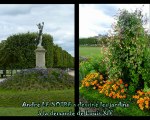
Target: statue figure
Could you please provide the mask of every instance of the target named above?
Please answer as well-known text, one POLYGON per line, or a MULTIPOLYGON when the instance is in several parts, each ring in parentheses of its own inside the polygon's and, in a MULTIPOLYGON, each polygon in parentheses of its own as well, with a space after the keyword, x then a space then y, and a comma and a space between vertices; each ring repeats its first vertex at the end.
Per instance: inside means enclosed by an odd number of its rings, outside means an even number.
POLYGON ((39 31, 38 39, 39 41, 38 47, 39 45, 41 48, 42 44, 42 34, 44 23, 43 21, 41 25, 40 23, 38 24, 37 24, 39 31))

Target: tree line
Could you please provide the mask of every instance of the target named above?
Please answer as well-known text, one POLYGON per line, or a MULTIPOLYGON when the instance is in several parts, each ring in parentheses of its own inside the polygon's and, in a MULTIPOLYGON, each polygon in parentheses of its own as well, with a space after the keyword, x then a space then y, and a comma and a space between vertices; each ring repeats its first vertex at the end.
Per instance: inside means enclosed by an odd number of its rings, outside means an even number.
MULTIPOLYGON (((82 46, 99 46, 102 47, 100 46, 108 47, 111 41, 109 40, 111 40, 109 36, 106 34, 107 35, 103 35, 99 34, 99 35, 94 37, 80 38, 79 41, 79 45, 82 46)), ((150 35, 148 34, 147 35, 149 40, 148 44, 150 48, 150 35)), ((118 37, 116 36, 115 36, 113 37, 118 37)))
POLYGON ((80 38, 79 41, 79 45, 82 46, 108 46, 109 44, 109 39, 108 35, 103 35, 99 34, 98 36, 85 38, 80 38))
MULTIPOLYGON (((36 56, 35 55, 35 49, 36 49, 39 42, 37 38, 37 33, 33 33, 27 32, 29 33, 21 33, 12 35, 7 38, 7 40, 3 40, 0 44, 0 68, 3 69, 20 69, 35 68, 36 65, 35 60, 36 56)), ((58 68, 73 68, 74 66, 74 57, 72 57, 69 53, 53 43, 53 38, 51 35, 47 34, 43 34, 42 45, 46 50, 46 56, 45 54, 46 63, 46 67, 49 68, 53 67, 58 68)))

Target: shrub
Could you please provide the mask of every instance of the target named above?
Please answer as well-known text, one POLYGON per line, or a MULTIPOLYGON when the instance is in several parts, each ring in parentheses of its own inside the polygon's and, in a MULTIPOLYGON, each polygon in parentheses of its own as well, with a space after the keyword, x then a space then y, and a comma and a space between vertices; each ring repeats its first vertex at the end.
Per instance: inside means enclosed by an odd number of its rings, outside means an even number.
POLYGON ((103 58, 103 56, 99 56, 101 57, 97 57, 89 58, 88 61, 84 61, 80 62, 79 67, 79 78, 80 82, 85 76, 86 78, 86 75, 90 74, 88 73, 99 72, 101 74, 103 74, 103 77, 106 79, 108 77, 107 68, 106 70, 107 66, 107 60, 106 62, 103 58))
POLYGON ((99 93, 104 94, 109 97, 112 97, 113 99, 117 98, 120 99, 126 98, 126 96, 128 84, 124 84, 122 80, 123 79, 115 80, 111 80, 111 81, 104 79, 103 75, 97 72, 93 72, 95 73, 91 73, 86 76, 82 81, 82 85, 81 88, 84 87, 88 88, 89 89, 98 89, 99 91, 99 93))
POLYGON ((110 78, 122 78, 124 82, 129 84, 129 88, 130 94, 134 94, 137 89, 143 89, 144 87, 144 80, 146 80, 146 74, 141 74, 144 72, 146 72, 147 68, 144 67, 144 58, 146 57, 144 53, 145 53, 147 46, 148 48, 147 40, 148 42, 147 36, 142 25, 143 25, 143 18, 140 10, 136 10, 135 12, 131 13, 130 13, 126 10, 121 10, 117 19, 117 23, 114 29, 114 30, 116 34, 112 39, 112 41, 109 48, 111 52, 110 61, 111 61, 110 70, 110 78))
POLYGON ((67 88, 74 87, 74 77, 69 75, 68 73, 62 70, 58 69, 54 69, 50 68, 51 69, 29 69, 23 70, 20 72, 16 74, 12 77, 11 77, 4 81, 0 83, 0 87, 4 89, 9 89, 22 90, 26 90, 35 89, 33 90, 40 89, 38 90, 43 89, 49 90, 54 89, 63 89, 67 88))

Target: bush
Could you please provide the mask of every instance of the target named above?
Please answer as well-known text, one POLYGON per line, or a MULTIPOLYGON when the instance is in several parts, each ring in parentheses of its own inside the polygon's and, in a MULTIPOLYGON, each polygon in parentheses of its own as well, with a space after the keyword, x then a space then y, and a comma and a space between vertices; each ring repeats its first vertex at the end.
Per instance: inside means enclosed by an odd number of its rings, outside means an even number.
POLYGON ((117 18, 117 23, 114 29, 115 33, 116 31, 116 36, 114 36, 111 44, 110 45, 110 50, 112 55, 110 58, 111 64, 110 69, 110 73, 109 73, 111 78, 122 78, 124 82, 129 84, 129 90, 131 94, 134 94, 136 90, 145 88, 144 87, 144 81, 146 81, 146 75, 143 74, 143 72, 146 72, 147 68, 144 67, 144 57, 146 61, 147 56, 144 54, 146 50, 146 48, 148 48, 147 43, 148 41, 147 36, 142 25, 143 25, 143 18, 140 10, 136 10, 135 12, 131 13, 125 10, 122 10, 117 18))
POLYGON ((74 77, 69 75, 68 73, 62 70, 58 69, 54 69, 50 68, 52 69, 29 69, 23 70, 20 72, 16 74, 12 77, 11 77, 4 81, 0 83, 0 88, 7 89, 24 90, 37 89, 41 90, 46 89, 46 90, 57 89, 62 89, 74 87, 74 77))
POLYGON ((105 61, 103 60, 103 56, 99 56, 101 57, 97 57, 89 58, 88 60, 80 62, 79 69, 79 78, 80 82, 85 76, 86 78, 86 75, 90 74, 88 73, 99 72, 101 75, 102 73, 105 79, 108 77, 107 71, 106 67, 107 69, 107 61, 105 61))

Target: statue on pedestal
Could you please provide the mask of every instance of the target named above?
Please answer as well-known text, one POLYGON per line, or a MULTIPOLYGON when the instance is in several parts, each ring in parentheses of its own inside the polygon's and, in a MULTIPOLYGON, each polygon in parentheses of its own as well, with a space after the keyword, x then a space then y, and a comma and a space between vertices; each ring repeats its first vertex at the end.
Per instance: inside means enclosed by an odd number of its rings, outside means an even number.
POLYGON ((45 53, 47 51, 43 48, 42 43, 42 32, 44 24, 44 23, 43 21, 41 25, 41 23, 37 24, 39 30, 38 39, 36 39, 40 42, 39 43, 36 50, 35 49, 36 59, 36 68, 44 68, 45 69, 46 68, 45 63, 45 53))
POLYGON ((41 25, 41 23, 37 24, 39 31, 39 33, 38 38, 39 42, 38 46, 41 47, 42 47, 42 34, 44 23, 43 21, 41 25))

